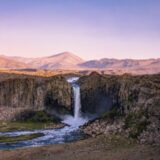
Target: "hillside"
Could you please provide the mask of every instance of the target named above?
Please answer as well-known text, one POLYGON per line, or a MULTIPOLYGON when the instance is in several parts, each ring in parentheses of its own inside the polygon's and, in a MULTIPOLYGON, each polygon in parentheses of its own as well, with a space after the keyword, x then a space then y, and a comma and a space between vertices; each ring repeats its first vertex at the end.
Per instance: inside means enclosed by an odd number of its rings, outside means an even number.
POLYGON ((73 67, 75 68, 77 64, 84 62, 81 58, 69 52, 65 52, 51 56, 47 57, 37 58, 34 59, 29 63, 28 64, 35 68, 46 69, 57 69, 64 68, 62 69, 69 68, 73 68, 73 67))
POLYGON ((141 60, 135 59, 111 59, 105 58, 98 60, 92 60, 86 61, 74 54, 69 52, 64 52, 50 56, 35 58, 15 57, 4 56, 0 56, 0 68, 20 69, 21 68, 31 68, 39 70, 58 70, 56 69, 65 70, 70 70, 85 71, 89 73, 92 71, 98 71, 99 73, 112 74, 122 74, 126 73, 137 74, 153 74, 160 73, 160 58, 154 59, 145 59, 141 60))
POLYGON ((82 63, 78 66, 86 68, 93 68, 104 69, 111 68, 113 69, 122 68, 120 69, 131 68, 129 69, 134 68, 145 67, 154 65, 155 66, 159 66, 160 64, 160 59, 150 59, 142 60, 126 59, 121 59, 123 60, 115 59, 109 59, 105 58, 100 60, 95 60, 87 61, 83 63, 82 63))
POLYGON ((5 56, 2 56, 1 54, 0 59, 0 68, 9 68, 13 69, 17 68, 15 69, 20 68, 27 68, 28 66, 28 65, 22 62, 17 61, 12 59, 5 56))

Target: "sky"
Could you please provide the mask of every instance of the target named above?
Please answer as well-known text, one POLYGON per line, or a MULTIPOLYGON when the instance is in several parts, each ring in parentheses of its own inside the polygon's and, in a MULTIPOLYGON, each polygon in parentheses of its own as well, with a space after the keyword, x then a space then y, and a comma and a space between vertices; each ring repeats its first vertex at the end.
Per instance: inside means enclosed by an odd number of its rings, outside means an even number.
POLYGON ((0 0, 0 54, 11 56, 36 57, 48 56, 67 51, 74 53, 86 60, 90 59, 111 58, 117 58, 121 59, 126 58, 140 59, 155 58, 160 58, 160 0, 0 0))

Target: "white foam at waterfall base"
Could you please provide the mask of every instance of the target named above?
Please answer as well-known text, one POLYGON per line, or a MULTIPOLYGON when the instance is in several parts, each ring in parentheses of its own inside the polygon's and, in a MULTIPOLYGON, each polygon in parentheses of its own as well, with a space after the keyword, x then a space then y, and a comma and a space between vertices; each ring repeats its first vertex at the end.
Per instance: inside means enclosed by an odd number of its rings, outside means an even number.
POLYGON ((63 122, 64 123, 70 125, 72 127, 79 128, 77 127, 81 126, 87 122, 87 119, 82 118, 80 117, 76 118, 72 116, 65 116, 63 122))

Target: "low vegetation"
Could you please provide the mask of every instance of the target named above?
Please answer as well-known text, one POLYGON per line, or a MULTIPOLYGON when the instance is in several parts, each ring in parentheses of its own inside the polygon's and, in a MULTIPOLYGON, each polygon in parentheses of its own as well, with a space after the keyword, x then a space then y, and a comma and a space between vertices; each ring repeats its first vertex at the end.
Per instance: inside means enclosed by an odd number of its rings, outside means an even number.
POLYGON ((25 130, 29 130, 42 129, 53 128, 57 128, 61 126, 62 125, 64 124, 59 125, 61 124, 56 124, 52 122, 45 122, 47 123, 41 122, 0 122, 0 132, 5 132, 19 130, 17 131, 25 130))
POLYGON ((0 138, 0 143, 14 143, 20 141, 31 140, 35 138, 37 138, 45 135, 42 133, 35 133, 33 134, 26 135, 14 136, 8 136, 4 135, 6 136, 1 135, 0 138))
POLYGON ((114 120, 114 118, 116 118, 120 116, 121 116, 121 115, 117 108, 115 107, 112 108, 112 109, 108 111, 103 113, 101 117, 103 119, 109 119, 114 120))
POLYGON ((147 126, 149 123, 149 121, 147 119, 147 114, 144 112, 135 113, 131 112, 133 113, 129 113, 125 119, 125 122, 124 129, 129 129, 129 137, 133 138, 137 138, 145 129, 146 131, 147 126))
POLYGON ((58 123, 59 121, 59 119, 58 119, 53 116, 49 114, 45 111, 37 111, 27 110, 29 111, 25 111, 19 114, 16 119, 23 122, 36 122, 47 123, 51 122, 58 123))

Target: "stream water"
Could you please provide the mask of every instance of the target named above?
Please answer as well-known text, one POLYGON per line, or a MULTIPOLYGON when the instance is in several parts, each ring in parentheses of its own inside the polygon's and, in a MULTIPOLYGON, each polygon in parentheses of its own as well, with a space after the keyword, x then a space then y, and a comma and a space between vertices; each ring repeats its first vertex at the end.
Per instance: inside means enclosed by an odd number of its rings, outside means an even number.
POLYGON ((15 136, 31 134, 36 133, 42 133, 45 135, 44 136, 30 140, 25 141, 21 141, 14 143, 0 143, 0 148, 1 150, 6 149, 14 149, 24 147, 28 147, 41 146, 49 144, 56 144, 69 142, 78 140, 83 138, 84 137, 83 133, 79 130, 80 125, 81 126, 88 121, 88 120, 81 117, 81 108, 80 91, 80 87, 77 83, 79 77, 72 77, 67 79, 67 80, 71 85, 73 90, 74 110, 74 115, 68 115, 64 116, 64 118, 62 122, 68 125, 63 128, 59 129, 45 129, 29 131, 18 131, 4 132, 0 132, 0 135, 4 135, 15 136))

